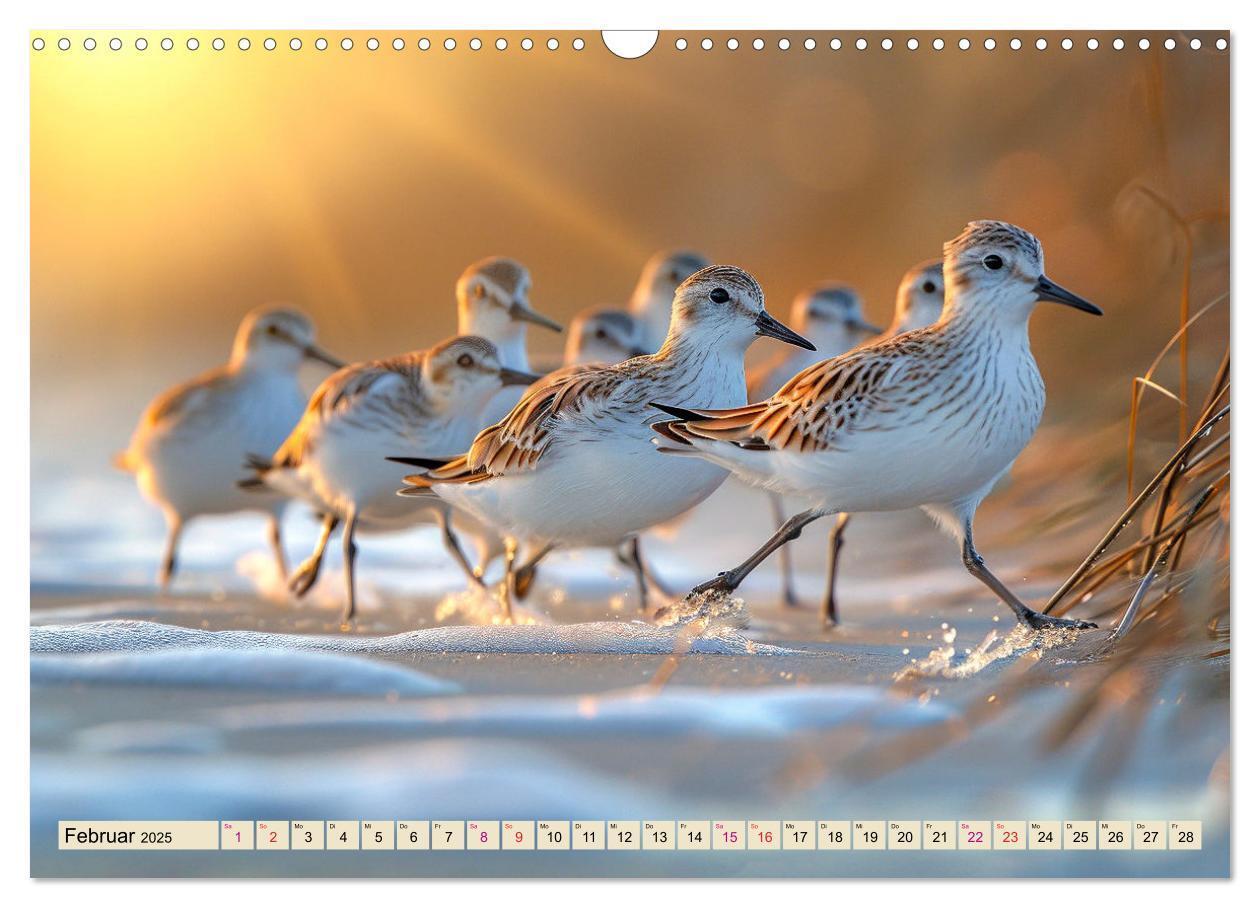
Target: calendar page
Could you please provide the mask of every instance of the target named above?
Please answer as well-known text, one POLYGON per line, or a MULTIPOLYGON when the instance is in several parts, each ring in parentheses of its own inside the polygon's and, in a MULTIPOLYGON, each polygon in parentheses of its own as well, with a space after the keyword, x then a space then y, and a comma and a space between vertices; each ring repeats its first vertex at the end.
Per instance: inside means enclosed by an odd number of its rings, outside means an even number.
POLYGON ((650 31, 305 27, 299 20, 267 30, 48 27, 29 32, 30 374, 30 874, 35 877, 1055 877, 1228 877, 1231 872, 1231 33, 1219 30, 1034 31, 721 28, 650 31))

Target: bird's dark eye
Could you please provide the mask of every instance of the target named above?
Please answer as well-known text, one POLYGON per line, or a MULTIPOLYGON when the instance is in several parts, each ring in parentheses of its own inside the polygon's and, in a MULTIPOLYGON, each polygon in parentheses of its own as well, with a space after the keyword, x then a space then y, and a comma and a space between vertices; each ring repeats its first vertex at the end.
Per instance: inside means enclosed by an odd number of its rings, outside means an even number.
POLYGON ((935 283, 931 281, 928 281, 923 284, 923 288, 924 292, 930 294, 934 293, 937 289, 935 283))
POLYGON ((983 262, 986 268, 993 271, 1000 270, 1003 266, 1003 261, 1000 256, 992 254, 984 257, 983 262))
POLYGON ((595 333, 596 338, 602 340, 606 340, 608 337, 607 332, 603 329, 598 329, 595 333))
POLYGON ((710 300, 719 304, 728 302, 730 299, 730 295, 726 289, 720 287, 712 290, 709 295, 710 300))
POLYGON ((280 332, 279 327, 273 324, 267 326, 266 331, 269 335, 278 335, 280 332))
POLYGON ((459 356, 457 360, 458 365, 463 368, 470 368, 473 364, 473 357, 469 354, 466 353, 459 356))

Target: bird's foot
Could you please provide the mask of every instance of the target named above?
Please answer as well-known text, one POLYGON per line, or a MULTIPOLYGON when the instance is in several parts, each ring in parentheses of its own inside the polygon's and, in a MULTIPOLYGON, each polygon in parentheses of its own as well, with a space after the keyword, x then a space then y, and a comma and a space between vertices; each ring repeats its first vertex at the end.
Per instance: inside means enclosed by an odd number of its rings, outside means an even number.
POLYGON ((716 592, 724 594, 734 593, 736 586, 729 578, 728 572, 722 571, 714 578, 693 588, 685 597, 685 601, 691 601, 700 597, 709 592, 716 592))
POLYGON ((320 563, 312 559, 308 559, 301 564, 288 581, 288 588, 293 595, 299 598, 303 597, 315 583, 319 573, 320 563))
POLYGON ((1021 616, 1022 623, 1034 630, 1054 629, 1067 629, 1076 630, 1095 629, 1099 626, 1095 623, 1077 619, 1063 618, 1029 610, 1021 616))

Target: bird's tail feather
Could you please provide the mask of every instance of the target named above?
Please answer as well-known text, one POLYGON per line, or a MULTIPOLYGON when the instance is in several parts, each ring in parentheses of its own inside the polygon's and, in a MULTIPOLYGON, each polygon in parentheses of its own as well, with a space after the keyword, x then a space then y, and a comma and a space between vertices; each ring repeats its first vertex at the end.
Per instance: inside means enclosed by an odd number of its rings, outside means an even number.
POLYGON ((274 468, 274 464, 270 459, 250 453, 246 453, 243 469, 250 471, 254 474, 237 481, 237 487, 246 490, 257 490, 267 488, 267 484, 264 476, 274 468))

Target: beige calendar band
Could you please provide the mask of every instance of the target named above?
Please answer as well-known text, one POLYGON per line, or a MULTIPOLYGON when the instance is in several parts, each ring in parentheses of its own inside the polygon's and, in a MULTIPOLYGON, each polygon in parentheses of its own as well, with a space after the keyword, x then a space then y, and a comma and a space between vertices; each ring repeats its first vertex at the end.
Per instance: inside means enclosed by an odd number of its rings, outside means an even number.
POLYGON ((1202 820, 1028 820, 335 820, 59 821, 58 830, 59 850, 386 851, 424 850, 633 851, 697 850, 710 851, 987 851, 1202 850, 1202 820))

